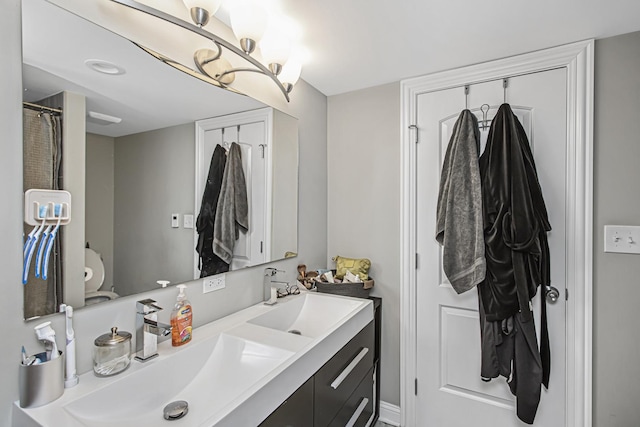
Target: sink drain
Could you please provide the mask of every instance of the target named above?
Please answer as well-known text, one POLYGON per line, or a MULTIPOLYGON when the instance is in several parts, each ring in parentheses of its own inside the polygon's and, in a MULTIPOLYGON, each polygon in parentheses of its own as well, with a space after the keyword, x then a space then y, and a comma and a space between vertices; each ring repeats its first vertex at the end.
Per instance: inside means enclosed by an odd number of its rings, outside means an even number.
POLYGON ((293 334, 298 335, 302 335, 300 331, 295 329, 291 329, 293 330, 290 330, 287 332, 293 334))
POLYGON ((172 420, 176 420, 180 419, 186 415, 188 411, 188 402, 180 400, 178 401, 172 402, 165 406, 164 411, 164 419, 172 421, 172 420))

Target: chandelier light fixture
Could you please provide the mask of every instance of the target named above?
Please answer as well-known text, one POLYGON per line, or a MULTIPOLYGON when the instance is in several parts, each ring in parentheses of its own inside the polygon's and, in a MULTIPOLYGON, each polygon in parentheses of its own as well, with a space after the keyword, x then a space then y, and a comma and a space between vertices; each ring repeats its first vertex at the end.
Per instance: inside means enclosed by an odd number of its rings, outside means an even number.
MULTIPOLYGON (((279 25, 282 20, 271 11, 265 9, 264 0, 233 0, 229 7, 229 18, 236 41, 231 42, 209 31, 205 27, 219 9, 223 0, 182 0, 189 13, 192 23, 133 0, 110 0, 117 3, 166 21, 204 37, 212 42, 213 46, 196 50, 194 54, 194 62, 198 70, 209 78, 207 80, 225 89, 234 90, 231 86, 238 72, 252 72, 265 75, 275 83, 289 102, 289 94, 300 77, 302 66, 302 50, 298 45, 295 49, 289 35, 282 30, 287 26, 279 25), (247 67, 233 67, 228 59, 233 56, 240 57, 247 63, 247 67), (254 56, 257 49, 260 53, 261 61, 254 56)), ((157 53, 143 47, 147 51, 167 63, 185 71, 189 67, 181 66, 157 53)))

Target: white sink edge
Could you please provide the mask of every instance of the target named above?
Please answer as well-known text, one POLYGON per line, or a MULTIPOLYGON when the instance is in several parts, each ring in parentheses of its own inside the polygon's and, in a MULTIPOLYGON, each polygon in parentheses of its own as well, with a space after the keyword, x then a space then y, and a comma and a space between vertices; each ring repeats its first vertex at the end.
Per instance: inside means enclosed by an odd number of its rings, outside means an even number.
MULTIPOLYGON (((148 364, 163 360, 184 349, 197 347, 199 343, 223 333, 234 335, 234 328, 243 327, 269 329, 290 339, 294 337, 306 342, 294 353, 242 392, 227 405, 208 418, 204 423, 197 424, 189 423, 188 416, 181 420, 180 426, 232 426, 257 424, 273 411, 310 377, 336 352, 373 319, 373 304, 371 300, 358 299, 362 304, 356 307, 322 335, 315 338, 296 336, 283 331, 277 331, 258 325, 247 323, 251 319, 294 300, 298 296, 289 296, 280 305, 270 306, 259 303, 194 329, 194 342, 182 347, 172 347, 170 340, 158 344, 159 357, 145 364, 134 360, 125 372, 110 378, 98 378, 91 372, 80 375, 80 384, 70 389, 66 389, 62 397, 51 403, 37 408, 24 409, 19 407, 19 402, 14 403, 13 414, 13 424, 28 427, 27 418, 33 426, 62 425, 70 427, 83 425, 69 414, 64 408, 68 405, 84 396, 122 380, 144 368, 148 364)), ((280 348, 277 343, 260 340, 253 340, 264 344, 280 348)), ((328 297, 333 296, 324 294, 316 294, 328 297)))

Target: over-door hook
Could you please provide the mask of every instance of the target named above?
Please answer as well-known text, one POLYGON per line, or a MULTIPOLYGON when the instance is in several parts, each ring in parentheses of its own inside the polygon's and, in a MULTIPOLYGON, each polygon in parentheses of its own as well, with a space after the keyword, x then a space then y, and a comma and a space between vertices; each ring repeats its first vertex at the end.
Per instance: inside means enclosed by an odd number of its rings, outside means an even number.
POLYGON ((509 79, 505 78, 503 80, 503 102, 506 103, 507 103, 507 94, 508 80, 509 79))
POLYGON ((469 85, 465 85, 464 87, 465 99, 465 109, 468 109, 468 101, 469 89, 469 85))
POLYGON ((488 112, 490 109, 490 108, 489 104, 483 104, 480 108, 480 109, 482 113, 483 120, 482 121, 482 128, 483 130, 487 128, 487 122, 488 124, 487 116, 488 112))

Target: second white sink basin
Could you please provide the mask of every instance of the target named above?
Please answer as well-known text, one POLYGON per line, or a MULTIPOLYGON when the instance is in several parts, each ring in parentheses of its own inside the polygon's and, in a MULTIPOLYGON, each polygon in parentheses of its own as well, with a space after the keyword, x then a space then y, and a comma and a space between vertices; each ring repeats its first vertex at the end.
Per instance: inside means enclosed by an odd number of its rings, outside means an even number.
POLYGON ((373 319, 372 301, 311 293, 282 298, 274 307, 259 303, 195 329, 193 343, 173 349, 168 341, 158 344, 159 356, 145 363, 133 362, 125 372, 110 378, 98 378, 91 372, 81 375, 79 385, 66 390, 59 399, 40 407, 24 409, 14 402, 13 425, 17 427, 121 427, 125 426, 152 427, 233 427, 258 425, 355 335, 373 319), (176 401, 187 401, 188 413, 182 419, 167 421, 163 418, 165 406, 176 401), (291 329, 299 331, 300 335, 290 334, 291 329))
POLYGON ((278 304, 270 311, 248 321, 249 323, 308 337, 315 338, 325 333, 340 322, 343 318, 362 305, 362 300, 347 298, 336 298, 328 295, 315 293, 306 293, 287 302, 286 298, 279 300, 278 304))
POLYGON ((179 400, 187 401, 189 405, 188 419, 190 425, 199 425, 219 409, 223 408, 250 386, 294 353, 258 343, 223 333, 215 337, 191 346, 169 358, 160 360, 106 387, 78 399, 63 408, 84 426, 121 426, 125 425, 156 426, 163 421, 163 409, 168 403, 179 400))

